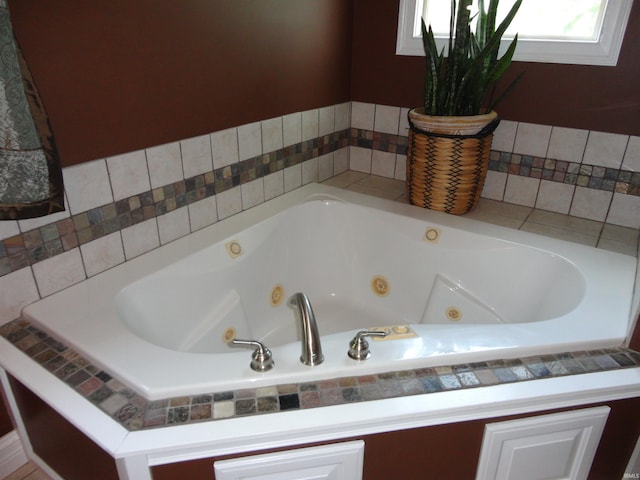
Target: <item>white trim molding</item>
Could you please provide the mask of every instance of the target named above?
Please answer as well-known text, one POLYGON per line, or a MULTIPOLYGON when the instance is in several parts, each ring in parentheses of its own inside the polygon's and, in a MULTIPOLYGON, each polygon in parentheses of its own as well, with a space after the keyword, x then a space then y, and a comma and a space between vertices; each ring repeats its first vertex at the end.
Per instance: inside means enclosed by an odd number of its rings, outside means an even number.
MULTIPOLYGON (((520 38, 514 56, 514 61, 612 66, 617 63, 630 13, 633 0, 608 0, 602 24, 601 34, 596 41, 572 41, 530 39, 520 38)), ((414 36, 415 27, 420 18, 417 11, 419 0, 400 0, 396 54, 410 56, 424 56, 421 36, 414 36)), ((435 37, 439 48, 445 47, 447 42, 445 37, 435 37)), ((502 41, 502 51, 505 51, 510 41, 509 39, 502 41)))

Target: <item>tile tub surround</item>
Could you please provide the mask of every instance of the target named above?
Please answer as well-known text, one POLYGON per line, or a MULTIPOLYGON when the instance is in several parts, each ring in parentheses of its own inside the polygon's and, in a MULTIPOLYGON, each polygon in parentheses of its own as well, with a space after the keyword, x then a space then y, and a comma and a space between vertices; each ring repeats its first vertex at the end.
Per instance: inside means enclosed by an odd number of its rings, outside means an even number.
POLYGON ((16 318, 24 306, 171 241, 308 183, 323 180, 348 169, 348 146, 350 103, 345 103, 288 115, 143 150, 65 168, 64 173, 68 210, 51 216, 28 220, 0 222, 0 323, 16 318))
MULTIPOLYGON (((640 137, 508 121, 501 122, 494 136, 488 176, 482 197, 637 229, 640 228, 640 137)), ((352 102, 350 169, 401 180, 405 179, 408 122, 407 118, 408 108, 352 102)))
POLYGON ((136 431, 296 410, 301 410, 434 393, 460 390, 640 367, 640 354, 630 349, 620 348, 574 352, 435 367, 411 370, 385 372, 374 375, 342 377, 315 382, 295 383, 187 396, 148 401, 124 385, 107 371, 97 367, 68 347, 27 321, 18 319, 0 327, 0 334, 22 352, 129 431, 136 431))
MULTIPOLYGON (((378 176, 378 180, 404 180, 406 152, 406 108, 352 102, 302 112, 66 168, 64 172, 68 211, 37 219, 0 222, 0 323, 14 320, 24 306, 196 230, 310 182, 331 179, 349 169, 378 176)), ((519 206, 562 215, 552 222, 586 223, 594 222, 601 226, 599 246, 620 244, 619 233, 631 237, 640 225, 640 138, 539 126, 504 121, 495 136, 490 170, 483 195, 484 206, 472 214, 483 221, 485 208, 511 210, 519 206)), ((549 235, 565 234, 564 225, 546 225, 549 235)), ((362 193, 380 194, 379 185, 360 185, 362 193)), ((593 235, 583 237, 588 244, 593 235)))

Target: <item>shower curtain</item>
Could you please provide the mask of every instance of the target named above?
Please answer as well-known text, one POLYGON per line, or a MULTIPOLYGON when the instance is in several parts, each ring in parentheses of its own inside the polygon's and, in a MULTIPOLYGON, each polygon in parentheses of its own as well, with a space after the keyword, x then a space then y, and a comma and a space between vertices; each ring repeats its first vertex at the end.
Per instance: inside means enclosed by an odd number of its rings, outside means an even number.
POLYGON ((0 0, 0 220, 7 220, 37 217, 64 210, 64 201, 61 166, 53 135, 46 112, 26 62, 14 36, 6 0, 0 0))

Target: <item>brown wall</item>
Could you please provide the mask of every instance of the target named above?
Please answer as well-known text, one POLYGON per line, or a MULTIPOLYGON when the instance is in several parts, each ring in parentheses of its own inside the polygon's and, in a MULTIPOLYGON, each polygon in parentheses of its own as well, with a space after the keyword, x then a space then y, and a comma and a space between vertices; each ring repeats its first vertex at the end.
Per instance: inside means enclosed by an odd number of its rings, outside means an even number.
POLYGON ((0 385, 0 438, 9 433, 14 429, 13 423, 8 409, 7 402, 4 391, 2 385, 0 385))
MULTIPOLYGON (((618 64, 614 67, 603 67, 515 62, 508 73, 512 78, 523 70, 527 73, 512 95, 499 106, 501 117, 511 120, 640 136, 640 0, 634 1, 618 64)), ((352 83, 351 100, 405 107, 419 106, 422 101, 424 70, 424 57, 395 56, 395 51, 399 0, 355 0, 353 42, 352 83)))
POLYGON ((54 2, 46 0, 9 0, 15 33, 23 49, 48 112, 64 166, 186 138, 281 115, 348 101, 350 93, 350 51, 353 0, 179 0, 139 0, 132 2, 69 0, 54 2))
MULTIPOLYGON (((68 0, 60 3, 43 0, 9 0, 14 27, 48 110, 64 166, 173 141, 288 113, 352 100, 406 107, 420 104, 424 73, 422 57, 395 56, 395 45, 399 0, 182 0, 141 0, 130 2, 68 0)), ((510 75, 526 70, 526 76, 512 96, 499 107, 504 118, 535 123, 640 135, 640 0, 635 0, 618 67, 603 67, 525 63, 514 63, 510 75)))
POLYGON ((84 479, 99 480, 118 480, 118 475, 114 459, 52 408, 44 401, 16 379, 10 376, 9 381, 33 450, 44 462, 66 480, 84 479))

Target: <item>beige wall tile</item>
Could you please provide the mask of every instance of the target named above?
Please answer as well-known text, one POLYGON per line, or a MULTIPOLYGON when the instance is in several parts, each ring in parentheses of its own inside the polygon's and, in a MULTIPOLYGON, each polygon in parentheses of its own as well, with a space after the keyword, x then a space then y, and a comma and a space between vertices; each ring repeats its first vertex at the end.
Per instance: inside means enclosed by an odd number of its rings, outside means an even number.
POLYGON ((604 191, 591 189, 584 187, 576 187, 574 197, 570 211, 570 215, 598 221, 604 221, 612 199, 613 193, 604 191))
POLYGON ((0 240, 6 239, 16 235, 20 233, 20 230, 18 226, 18 222, 13 220, 6 220, 4 221, 0 221, 0 240))
POLYGON ((262 139, 262 153, 269 153, 283 148, 283 122, 282 117, 261 121, 262 139))
POLYGON ((318 132, 319 136, 329 135, 335 131, 335 106, 329 106, 327 107, 323 107, 319 109, 319 128, 318 132))
POLYGON ((349 159, 350 169, 356 171, 370 173, 372 165, 372 150, 360 147, 352 146, 349 149, 349 159))
POLYGON ((23 307, 38 300, 39 296, 33 273, 31 268, 27 267, 0 277, 0 325, 17 318, 20 314, 23 307))
POLYGON ((284 141, 283 146, 285 147, 297 144, 302 141, 302 113, 300 112, 299 112, 283 116, 283 137, 284 141))
POLYGON ((183 176, 182 161, 179 142, 172 143, 146 149, 147 160, 151 184, 152 189, 164 186, 182 180, 183 176))
POLYGON ((213 169, 211 142, 210 135, 200 136, 180 141, 180 145, 183 165, 184 178, 188 178, 205 173, 213 169))
POLYGON ((584 130, 559 127, 553 127, 552 130, 547 157, 553 159, 578 163, 581 163, 584 154, 589 133, 589 130, 584 130))
POLYGON ((302 141, 310 140, 318 137, 319 133, 319 113, 318 109, 311 110, 302 112, 302 141))
POLYGON ((88 278, 122 263, 125 261, 123 246, 120 232, 115 232, 80 246, 81 253, 85 268, 88 278))
POLYGON ((375 105, 374 131, 379 132, 397 135, 399 131, 400 113, 400 108, 396 107, 381 105, 375 105))
POLYGON ((238 186, 217 194, 217 201, 218 219, 221 220, 239 212, 242 211, 242 196, 240 187, 238 186))
POLYGON ((607 216, 606 221, 613 224, 636 229, 640 229, 640 196, 628 195, 615 193, 607 216))
POLYGON ((505 188, 506 188, 507 174, 503 172, 488 171, 487 174, 481 197, 500 201, 504 198, 505 188))
POLYGON ((261 124, 258 122, 250 124, 244 125, 237 128, 238 140, 239 161, 241 161, 258 156, 262 154, 262 141, 261 124))
POLYGON ((591 131, 589 135, 583 160, 583 164, 602 166, 617 169, 621 167, 629 136, 625 135, 591 131))
POLYGON ((539 179, 509 175, 507 179, 504 198, 505 202, 532 207, 535 205, 540 181, 539 179))
POLYGON ((188 205, 190 225, 190 228, 192 232, 196 231, 213 224, 217 222, 217 213, 216 196, 211 196, 188 205))
POLYGON ((346 172, 349 168, 349 146, 341 149, 334 152, 334 175, 337 175, 341 173, 346 172))
POLYGON ((546 157, 548 149, 551 132, 551 126, 526 123, 520 122, 518 126, 513 151, 515 153, 539 157, 546 157))
POLYGON ((283 170, 267 175, 264 178, 264 186, 265 200, 269 200, 278 196, 282 195, 284 192, 284 174, 283 170))
POLYGON ((145 221, 124 229, 121 231, 125 255, 125 259, 129 260, 160 246, 157 222, 156 217, 145 221))
POLYGON ((623 160, 622 168, 628 170, 636 172, 640 172, 640 137, 636 136, 631 136, 628 143, 623 160))
POLYGON ((188 207, 182 207, 157 217, 159 239, 161 246, 189 234, 190 232, 190 224, 188 211, 188 207))
POLYGON ((357 102, 352 102, 351 109, 351 127, 361 129, 370 130, 374 130, 375 105, 373 104, 357 102))
POLYGON ((302 186, 302 168, 301 164, 297 164, 283 169, 284 181, 284 191, 288 192, 302 186))
POLYGON ((317 181, 321 182, 333 176, 333 172, 334 154, 330 153, 318 157, 318 179, 317 181))
POLYGON ((150 183, 145 150, 141 150, 112 157, 106 159, 109 176, 113 192, 114 200, 117 201, 150 190, 150 183))
POLYGON ((238 129, 233 128, 212 133, 210 136, 212 148, 213 166, 214 169, 218 169, 239 162, 238 129))
POLYGON ((518 126, 517 122, 505 120, 502 120, 495 131, 492 144, 492 149, 503 152, 513 152, 514 145, 518 126))
POLYGON ((263 178, 260 178, 241 185, 242 209, 245 210, 251 208, 264 202, 264 182, 263 178))
POLYGON ((97 160, 68 167, 63 170, 63 175, 66 193, 69 205, 70 213, 75 214, 80 213, 113 202, 113 198, 107 169, 105 160, 97 160))
POLYGON ((310 160, 303 162, 301 166, 302 180, 302 184, 305 185, 313 182, 317 182, 319 177, 318 172, 318 157, 310 160))
POLYGON ((335 106, 335 123, 334 128, 336 132, 339 131, 345 130, 350 128, 351 124, 350 120, 351 116, 351 102, 345 102, 335 106))
POLYGON ((85 272, 79 248, 75 248, 62 254, 44 260, 33 265, 33 271, 41 297, 45 297, 70 286, 80 282, 86 278, 85 272))
POLYGON ((394 178, 395 173, 396 155, 392 153, 373 150, 372 154, 371 169, 372 174, 390 178, 394 178))
POLYGON ((406 181, 406 165, 407 155, 396 155, 395 168, 394 178, 402 181, 406 181))
POLYGON ((575 186, 552 181, 542 180, 540 186, 535 206, 540 209, 567 214, 569 213, 575 187, 575 186))

